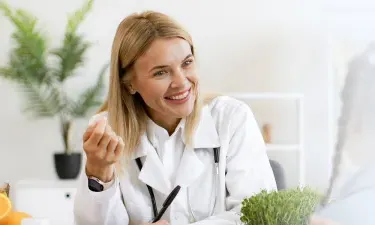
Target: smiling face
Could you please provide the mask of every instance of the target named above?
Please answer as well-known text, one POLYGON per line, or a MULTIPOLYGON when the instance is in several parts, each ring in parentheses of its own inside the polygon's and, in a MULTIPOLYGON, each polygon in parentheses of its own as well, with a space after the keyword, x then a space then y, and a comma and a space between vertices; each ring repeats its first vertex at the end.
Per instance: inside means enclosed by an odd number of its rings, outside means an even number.
POLYGON ((155 121, 164 124, 175 124, 178 120, 187 116, 193 111, 195 99, 196 99, 195 92, 198 82, 195 65, 195 60, 188 42, 180 38, 161 38, 154 41, 149 48, 134 64, 133 69, 134 75, 131 81, 131 85, 135 92, 139 93, 147 106, 147 110, 150 116, 155 121))

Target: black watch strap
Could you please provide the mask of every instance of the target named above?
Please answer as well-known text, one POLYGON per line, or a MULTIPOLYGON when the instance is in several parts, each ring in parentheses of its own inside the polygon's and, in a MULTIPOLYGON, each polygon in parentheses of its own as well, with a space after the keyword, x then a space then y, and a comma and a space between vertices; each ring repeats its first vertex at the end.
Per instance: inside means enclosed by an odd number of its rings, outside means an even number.
POLYGON ((88 187, 91 191, 96 192, 100 192, 104 190, 104 186, 101 181, 95 178, 90 177, 89 179, 88 177, 88 187))

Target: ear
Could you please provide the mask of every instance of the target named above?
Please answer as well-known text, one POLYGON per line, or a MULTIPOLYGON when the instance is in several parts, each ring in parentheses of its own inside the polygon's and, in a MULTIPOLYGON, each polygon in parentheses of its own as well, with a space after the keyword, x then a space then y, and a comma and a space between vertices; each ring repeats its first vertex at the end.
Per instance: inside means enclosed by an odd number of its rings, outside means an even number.
POLYGON ((124 79, 120 82, 122 82, 123 87, 125 87, 128 92, 133 95, 137 92, 136 91, 134 87, 133 82, 132 80, 128 81, 130 80, 124 80, 124 79))
POLYGON ((127 88, 130 93, 130 94, 134 95, 136 92, 136 91, 133 86, 134 85, 131 84, 127 85, 127 88))
POLYGON ((129 93, 133 95, 137 92, 135 87, 137 86, 133 83, 135 82, 134 79, 135 75, 134 77, 134 72, 132 68, 130 68, 127 73, 127 77, 124 81, 124 83, 129 93))

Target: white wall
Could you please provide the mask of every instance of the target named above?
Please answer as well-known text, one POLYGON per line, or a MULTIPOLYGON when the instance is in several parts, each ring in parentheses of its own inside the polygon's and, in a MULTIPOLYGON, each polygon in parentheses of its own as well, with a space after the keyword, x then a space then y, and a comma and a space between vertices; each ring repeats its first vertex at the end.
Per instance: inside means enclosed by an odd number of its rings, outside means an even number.
MULTIPOLYGON (((97 1, 93 11, 81 29, 95 45, 90 52, 86 66, 82 70, 82 77, 73 80, 69 85, 73 94, 82 86, 93 81, 101 64, 109 60, 110 48, 115 29, 122 18, 131 12, 142 9, 155 9, 170 14, 186 26, 192 34, 197 46, 202 82, 205 90, 218 92, 261 91, 302 92, 306 99, 305 109, 307 176, 307 183, 320 188, 324 187, 329 176, 332 139, 331 115, 332 105, 332 52, 331 31, 337 34, 336 29, 342 32, 340 20, 326 25, 321 16, 321 8, 327 8, 326 4, 319 4, 315 1, 266 1, 262 0, 242 1, 191 1, 187 2, 154 0, 132 1, 106 0, 108 1, 97 1)), ((40 178, 51 179, 56 177, 52 162, 52 154, 63 147, 58 132, 58 122, 53 120, 36 121, 28 120, 19 112, 20 99, 13 86, 1 79, 0 84, 0 101, 5 102, 4 106, 0 113, 0 180, 15 180, 25 178, 40 178)), ((12 0, 10 4, 28 9, 38 16, 51 38, 51 45, 59 44, 65 23, 65 14, 77 8, 83 1, 12 0)), ((2 35, 0 37, 0 65, 5 64, 10 43, 9 36, 13 28, 3 17, 0 21, 2 35)), ((85 121, 81 121, 74 133, 78 150, 80 146, 80 137, 85 121)))

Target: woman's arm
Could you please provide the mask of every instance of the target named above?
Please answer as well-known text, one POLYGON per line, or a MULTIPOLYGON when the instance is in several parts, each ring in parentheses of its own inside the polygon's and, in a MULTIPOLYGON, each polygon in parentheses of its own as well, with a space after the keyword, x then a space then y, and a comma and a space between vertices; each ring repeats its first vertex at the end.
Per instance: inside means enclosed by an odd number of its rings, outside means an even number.
POLYGON ((118 178, 115 179, 112 185, 105 190, 101 192, 95 192, 91 191, 88 187, 88 180, 86 174, 82 172, 82 176, 80 177, 79 184, 75 198, 74 209, 75 225, 127 225, 129 221, 128 215, 125 207, 123 203, 118 178))
MULTIPOLYGON (((75 198, 74 211, 75 225, 127 225, 129 221, 128 215, 122 200, 121 192, 119 184, 119 180, 114 171, 113 167, 115 163, 105 161, 110 157, 105 157, 107 153, 114 155, 114 145, 108 145, 104 146, 96 143, 94 138, 100 139, 111 138, 111 142, 113 137, 109 135, 108 126, 106 122, 106 112, 103 112, 92 117, 89 122, 89 126, 83 136, 85 156, 85 170, 81 175, 75 198), (87 175, 92 175, 106 181, 108 176, 108 181, 112 180, 113 182, 101 192, 93 192, 88 187, 88 179, 87 175), (106 174, 102 171, 111 171, 106 175, 100 178, 101 173, 106 174), (88 165, 88 158, 91 157, 92 162, 88 165), (104 154, 97 154, 99 153, 106 153, 104 154)), ((120 150, 121 145, 117 142, 116 150, 120 150)))
POLYGON ((266 152, 266 148, 260 131, 257 123, 249 107, 242 103, 229 118, 231 119, 230 127, 231 137, 228 149, 226 173, 226 186, 228 193, 226 200, 226 206, 228 211, 208 218, 192 224, 197 225, 236 225, 240 220, 240 212, 242 200, 259 192, 263 189, 270 190, 277 190, 275 179, 266 152))

